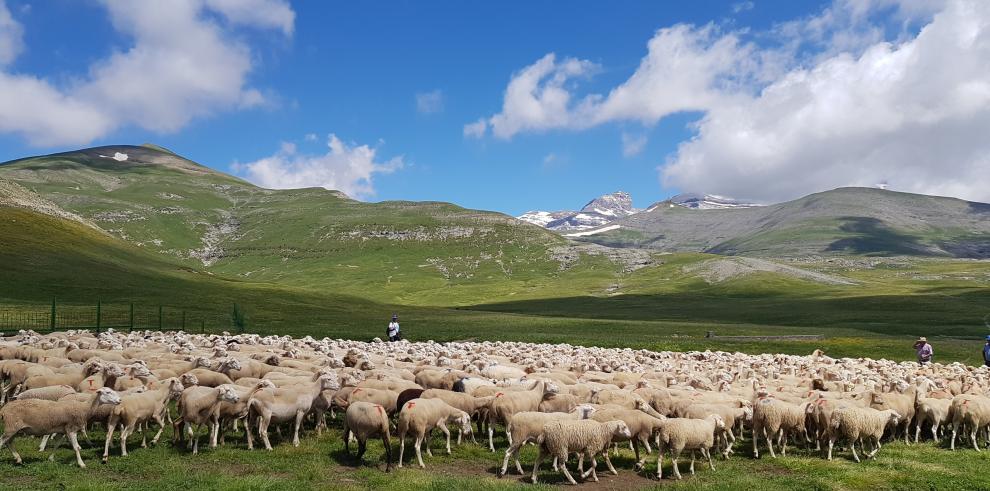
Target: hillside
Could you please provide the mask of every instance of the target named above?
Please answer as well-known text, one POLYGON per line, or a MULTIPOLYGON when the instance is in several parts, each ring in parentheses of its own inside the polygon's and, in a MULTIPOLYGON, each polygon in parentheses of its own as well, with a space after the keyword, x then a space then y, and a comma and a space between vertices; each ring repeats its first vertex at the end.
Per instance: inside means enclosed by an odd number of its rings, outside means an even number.
POLYGON ((650 210, 612 222, 614 229, 582 237, 583 240, 606 245, 644 247, 664 251, 688 251, 730 255, 755 255, 773 257, 790 257, 825 254, 840 255, 955 257, 960 258, 990 258, 990 204, 969 202, 957 199, 865 188, 841 188, 814 194, 792 201, 768 206, 736 209, 687 209, 673 204, 654 206, 650 210))

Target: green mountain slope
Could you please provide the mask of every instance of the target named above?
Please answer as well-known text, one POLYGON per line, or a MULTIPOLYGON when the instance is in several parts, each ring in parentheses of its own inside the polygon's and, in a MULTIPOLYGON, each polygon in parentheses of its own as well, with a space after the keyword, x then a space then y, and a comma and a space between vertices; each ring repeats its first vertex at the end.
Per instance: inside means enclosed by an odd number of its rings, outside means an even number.
POLYGON ((0 165, 0 177, 13 181, 59 207, 101 227, 117 238, 185 265, 228 277, 353 294, 381 301, 428 305, 470 304, 480 296, 536 295, 549 284, 575 294, 607 286, 623 267, 604 258, 575 253, 565 263, 553 253, 569 243, 557 235, 498 213, 470 210, 446 203, 379 202, 362 203, 325 189, 267 190, 213 170, 151 145, 103 147, 19 160, 0 165), (576 280, 556 282, 561 277, 576 280))
POLYGON ((616 221, 620 229, 581 238, 587 241, 611 245, 645 247, 669 251, 693 251, 735 255, 796 256, 819 254, 894 256, 902 255, 972 258, 990 258, 990 205, 948 198, 864 188, 841 188, 814 194, 792 201, 764 207, 737 209, 694 210, 661 203, 644 212, 616 221))

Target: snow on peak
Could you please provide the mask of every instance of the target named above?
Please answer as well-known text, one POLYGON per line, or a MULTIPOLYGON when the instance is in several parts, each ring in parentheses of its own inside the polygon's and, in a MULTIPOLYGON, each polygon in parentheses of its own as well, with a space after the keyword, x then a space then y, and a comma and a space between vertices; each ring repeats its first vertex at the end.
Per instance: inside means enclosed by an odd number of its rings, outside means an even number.
POLYGON ((555 231, 577 231, 595 229, 608 225, 613 220, 634 214, 641 211, 633 208, 631 196, 627 192, 619 191, 614 193, 603 195, 589 202, 579 211, 561 211, 557 212, 531 211, 516 218, 555 231))
MULTIPOLYGON (((685 193, 674 196, 668 200, 671 204, 691 209, 698 209, 702 210, 711 209, 721 209, 748 208, 764 205, 742 201, 727 197, 718 195, 710 194, 685 193)), ((656 204, 649 209, 656 209, 656 204)))

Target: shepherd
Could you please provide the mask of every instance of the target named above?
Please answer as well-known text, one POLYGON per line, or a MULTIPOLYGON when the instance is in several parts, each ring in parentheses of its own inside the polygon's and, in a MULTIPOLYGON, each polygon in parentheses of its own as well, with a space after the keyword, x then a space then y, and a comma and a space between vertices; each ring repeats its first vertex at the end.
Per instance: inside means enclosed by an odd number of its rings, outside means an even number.
POLYGON ((389 341, 397 341, 401 340, 401 333, 397 314, 393 313, 391 321, 388 325, 387 331, 386 333, 389 341))
POLYGON ((927 337, 920 337, 913 346, 916 351, 918 362, 922 366, 931 362, 933 354, 933 348, 927 341, 927 337))

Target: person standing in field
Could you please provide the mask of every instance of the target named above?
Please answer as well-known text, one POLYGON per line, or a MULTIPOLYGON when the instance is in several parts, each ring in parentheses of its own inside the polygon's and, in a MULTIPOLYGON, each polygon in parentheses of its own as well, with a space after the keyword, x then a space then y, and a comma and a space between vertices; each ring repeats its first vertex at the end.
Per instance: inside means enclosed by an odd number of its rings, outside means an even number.
POLYGON ((388 325, 387 332, 387 336, 389 341, 397 341, 401 340, 401 335, 399 323, 397 314, 393 314, 391 321, 388 325))
POLYGON ((919 337, 919 338, 914 345, 917 354, 918 364, 924 365, 931 362, 933 354, 933 348, 927 341, 927 337, 919 337))
POLYGON ((986 336, 986 340, 985 344, 983 348, 983 354, 984 362, 985 366, 990 367, 990 335, 986 336))

